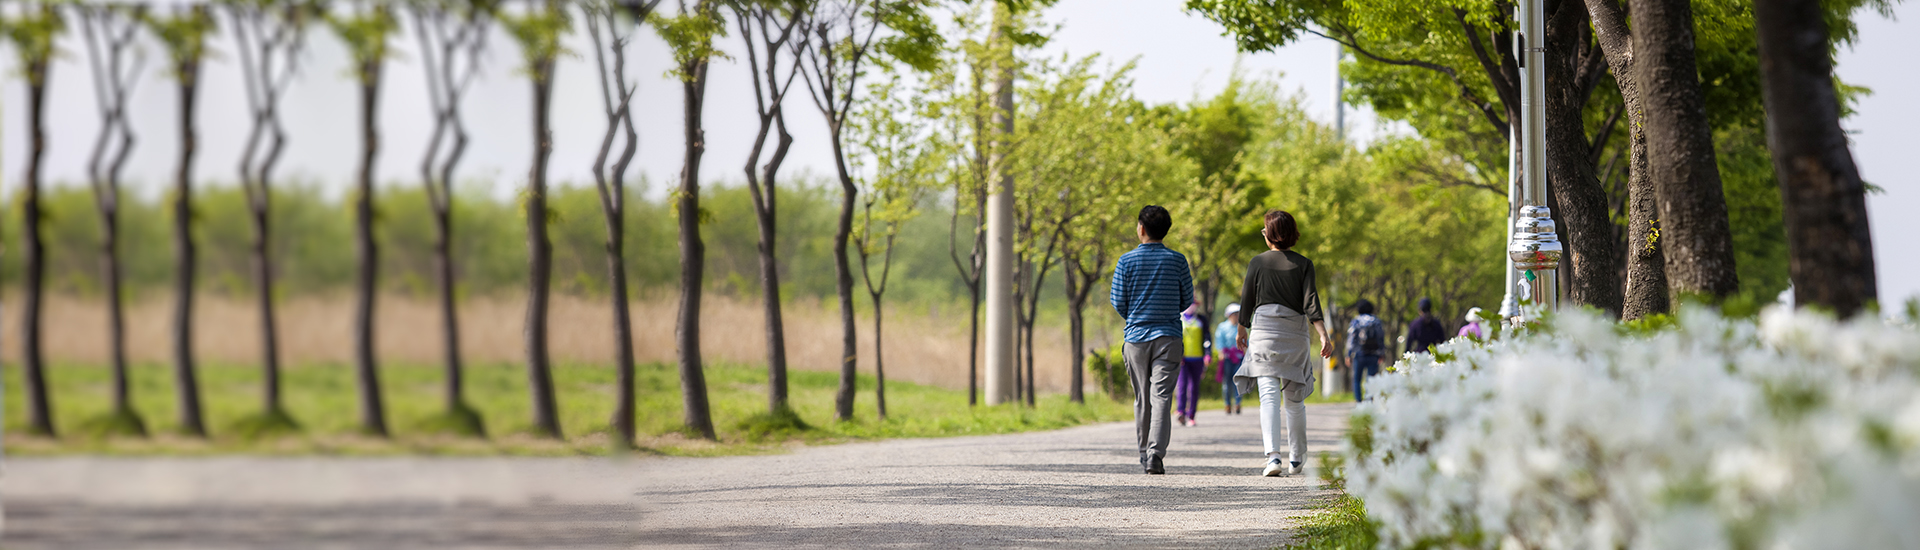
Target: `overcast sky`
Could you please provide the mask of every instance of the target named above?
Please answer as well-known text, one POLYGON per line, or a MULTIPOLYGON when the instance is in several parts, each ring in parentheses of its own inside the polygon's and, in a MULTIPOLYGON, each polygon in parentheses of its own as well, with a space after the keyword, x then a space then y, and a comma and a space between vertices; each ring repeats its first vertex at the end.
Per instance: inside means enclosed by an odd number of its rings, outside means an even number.
MULTIPOLYGON (((1313 115, 1330 121, 1334 48, 1326 41, 1308 38, 1274 53, 1239 55, 1217 25, 1181 10, 1181 0, 1061 0, 1044 18, 1061 26, 1047 53, 1098 54, 1115 65, 1137 57, 1134 94, 1145 102, 1185 102, 1219 92, 1237 61, 1248 76, 1278 78, 1285 89, 1302 92, 1313 115)), ((1855 137, 1854 153, 1866 179, 1886 190, 1870 198, 1882 299, 1891 302, 1920 295, 1920 215, 1920 104, 1920 66, 1911 55, 1920 49, 1920 1, 1897 6, 1897 21, 1862 13, 1859 44, 1840 56, 1840 78, 1875 90, 1846 124, 1855 137)), ((358 150, 356 86, 347 73, 345 49, 322 28, 312 32, 305 70, 287 96, 284 115, 290 138, 280 181, 308 180, 337 192, 352 182, 358 150)), ((510 197, 523 182, 530 158, 530 86, 516 73, 520 55, 508 39, 495 33, 484 73, 464 104, 474 141, 460 170, 461 179, 484 183, 495 196, 510 197)), ((671 58, 664 43, 643 30, 630 52, 630 73, 641 80, 637 99, 642 147, 634 170, 652 183, 645 194, 658 197, 680 169, 680 86, 665 77, 671 58)), ((391 185, 413 185, 430 126, 424 82, 411 37, 402 37, 381 98, 382 152, 378 174, 391 185)), ((98 122, 82 44, 70 34, 51 81, 49 181, 78 185, 98 122)), ((587 182, 603 123, 590 56, 563 59, 557 75, 551 182, 587 182)), ((223 33, 202 79, 200 180, 231 183, 245 134, 244 97, 232 48, 223 33)), ((706 115, 708 148, 702 167, 706 180, 739 181, 754 128, 751 86, 744 62, 719 61, 712 67, 706 115)), ((139 141, 126 176, 135 191, 152 197, 161 192, 176 155, 173 84, 160 73, 160 49, 148 45, 148 74, 139 82, 130 112, 139 141)), ((6 80, 0 83, 0 146, 10 198, 24 167, 25 94, 10 50, 0 60, 6 80)), ((786 169, 788 175, 830 174, 833 166, 820 117, 810 104, 799 104, 788 115, 796 141, 786 169)), ((1352 138, 1363 142, 1385 131, 1368 112, 1348 112, 1352 138)), ((583 54, 592 48, 577 32, 568 47, 583 54)), ((739 36, 723 41, 724 50, 741 52, 739 36)))

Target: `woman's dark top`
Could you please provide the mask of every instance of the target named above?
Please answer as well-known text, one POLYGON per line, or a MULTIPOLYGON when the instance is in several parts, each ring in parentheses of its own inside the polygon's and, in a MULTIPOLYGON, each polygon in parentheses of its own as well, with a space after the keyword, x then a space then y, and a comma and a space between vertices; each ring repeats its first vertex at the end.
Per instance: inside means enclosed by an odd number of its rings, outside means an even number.
MULTIPOLYGON (((1249 265, 1240 299, 1244 312, 1251 312, 1264 304, 1279 304, 1305 315, 1310 323, 1323 320, 1313 264, 1310 260, 1293 251, 1270 251, 1254 256, 1249 265)), ((1243 313, 1239 318, 1239 325, 1250 328, 1253 315, 1243 313)))

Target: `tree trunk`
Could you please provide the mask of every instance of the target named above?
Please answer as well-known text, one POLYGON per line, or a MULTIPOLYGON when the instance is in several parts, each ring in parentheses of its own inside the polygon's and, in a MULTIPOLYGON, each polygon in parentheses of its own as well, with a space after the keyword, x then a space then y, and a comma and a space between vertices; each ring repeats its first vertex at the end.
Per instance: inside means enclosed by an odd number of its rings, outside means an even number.
POLYGON ((1085 360, 1084 318, 1083 312, 1089 292, 1086 287, 1092 286, 1092 281, 1080 285, 1077 258, 1068 261, 1063 273, 1066 295, 1070 302, 1068 311, 1070 334, 1070 401, 1076 403, 1084 403, 1083 387, 1083 367, 1085 360))
POLYGON ((40 197, 43 164, 47 146, 45 120, 47 80, 50 76, 50 66, 46 58, 29 62, 27 69, 31 142, 22 201, 23 216, 24 274, 25 284, 21 317, 23 370, 28 397, 28 433, 56 437, 41 345, 42 316, 46 254, 42 237, 43 218, 40 197))
MULTIPOLYGON (((759 216, 760 241, 759 245, 761 285, 763 290, 764 312, 768 342, 768 362, 769 384, 768 405, 770 413, 778 413, 789 408, 788 397, 788 383, 779 274, 776 254, 777 248, 777 212, 774 206, 776 189, 770 169, 764 181, 767 207, 759 216)), ((777 156, 782 156, 791 139, 783 133, 777 156)))
POLYGON ((616 345, 617 376, 616 405, 611 424, 622 437, 622 445, 631 445, 636 435, 635 361, 634 357, 628 292, 624 262, 624 205, 618 210, 607 214, 606 221, 607 237, 606 246, 613 328, 616 345))
POLYGON ((378 247, 374 234, 374 174, 379 145, 377 123, 380 64, 376 61, 363 63, 359 70, 361 81, 361 110, 362 150, 354 203, 357 270, 355 279, 356 295, 353 325, 355 366, 359 385, 362 431, 366 434, 385 438, 389 435, 385 419, 374 348, 374 325, 377 291, 378 247))
MULTIPOLYGON (((445 374, 444 389, 447 411, 451 414, 457 414, 465 408, 463 396, 463 372, 460 350, 454 266, 451 249, 452 229, 451 205, 435 205, 433 214, 436 233, 434 267, 437 281, 439 285, 440 310, 443 326, 442 338, 445 374)), ((451 202, 450 194, 444 200, 451 202)))
MULTIPOLYGON (((104 196, 98 197, 102 236, 100 256, 103 279, 106 284, 110 349, 113 377, 112 397, 113 413, 124 418, 137 419, 133 409, 129 387, 125 339, 124 301, 122 295, 122 277, 118 254, 119 216, 117 185, 109 182, 107 186, 97 190, 104 196)), ((136 424, 138 433, 144 435, 145 428, 136 424)))
POLYGON ((1615 317, 1621 314, 1621 289, 1618 278, 1620 256, 1605 193, 1595 175, 1589 152, 1590 146, 1582 116, 1588 101, 1589 89, 1578 80, 1576 70, 1580 62, 1579 52, 1588 48, 1581 29, 1587 24, 1583 7, 1567 2, 1553 13, 1547 25, 1546 82, 1546 167, 1555 204, 1553 215, 1564 222, 1563 230, 1571 271, 1567 273, 1565 289, 1571 302, 1600 309, 1615 317))
POLYGON ((686 427, 709 439, 716 439, 716 434, 711 418, 700 347, 700 305, 703 291, 704 245, 700 236, 699 175, 700 159, 704 152, 703 113, 708 61, 701 59, 683 67, 683 91, 685 99, 685 154, 678 199, 681 298, 676 331, 686 427))
POLYGON ((1725 200, 1696 67, 1693 20, 1688 0, 1632 0, 1635 74, 1646 115, 1644 119, 1648 149, 1648 171, 1656 191, 1662 246, 1670 286, 1675 292, 1697 294, 1721 300, 1739 289, 1725 200))
POLYGON ((874 358, 876 373, 876 396, 877 418, 882 421, 886 420, 885 380, 882 330, 883 320, 882 293, 876 292, 871 294, 872 302, 875 308, 874 317, 874 326, 875 354, 874 358))
POLYGON ((559 420, 549 360, 548 339, 548 310, 551 279, 551 243, 548 236, 548 222, 546 172, 552 145, 550 110, 552 98, 552 82, 555 60, 550 56, 537 62, 533 68, 532 80, 534 96, 534 125, 535 153, 525 203, 529 254, 528 303, 525 334, 534 429, 537 434, 557 439, 563 438, 559 420))
POLYGON ((969 397, 968 402, 970 407, 977 406, 979 389, 978 354, 979 340, 981 296, 980 282, 976 279, 969 285, 970 295, 969 340, 969 397))
POLYGON ((1840 105, 1835 90, 1829 53, 1830 37, 1820 3, 1810 0, 1756 0, 1755 13, 1768 124, 1768 143, 1781 189, 1790 251, 1789 268, 1797 304, 1829 308, 1841 318, 1852 317, 1877 299, 1876 269, 1863 183, 1849 149, 1848 140, 1839 123, 1840 105))
POLYGON ((1623 97, 1625 112, 1629 123, 1628 216, 1625 294, 1622 307, 1622 319, 1630 320, 1669 311, 1670 305, 1664 258, 1657 237, 1658 212, 1655 186, 1649 172, 1645 122, 1646 118, 1635 67, 1632 34, 1616 0, 1585 0, 1596 38, 1623 97))
POLYGON ((251 218, 255 238, 252 244, 254 277, 256 282, 261 320, 263 367, 263 416, 269 418, 282 413, 280 390, 280 367, 278 359, 277 332, 273 302, 273 282, 270 258, 270 230, 269 219, 270 196, 263 182, 259 182, 260 188, 251 202, 251 218))
MULTIPOLYGON (((837 418, 842 421, 852 420, 856 388, 857 342, 853 293, 853 281, 847 247, 851 235, 853 214, 858 190, 845 169, 840 168, 841 206, 833 241, 836 282, 842 329, 842 354, 839 385, 836 391, 835 402, 837 418)), ((839 128, 830 128, 836 157, 844 158, 841 151, 841 132, 839 128)))
POLYGON ((193 204, 192 197, 193 164, 197 150, 197 133, 195 122, 197 82, 199 61, 178 67, 178 102, 180 148, 172 207, 176 276, 174 283, 175 305, 171 332, 181 433, 198 437, 207 436, 201 408, 192 343, 196 261, 196 251, 192 231, 193 204))

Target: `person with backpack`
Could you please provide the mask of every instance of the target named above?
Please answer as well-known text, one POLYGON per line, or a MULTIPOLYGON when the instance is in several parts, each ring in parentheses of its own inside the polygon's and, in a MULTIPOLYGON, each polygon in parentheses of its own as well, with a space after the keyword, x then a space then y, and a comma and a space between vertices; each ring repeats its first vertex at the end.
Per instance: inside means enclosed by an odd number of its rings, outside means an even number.
POLYGON ((1374 305, 1364 298, 1358 300, 1355 305, 1358 316, 1350 322, 1347 338, 1347 351, 1353 373, 1353 389, 1356 402, 1364 400, 1363 381, 1367 378, 1378 374, 1380 362, 1386 352, 1385 331, 1384 326, 1378 318, 1374 316, 1374 305))
POLYGON ((1274 209, 1266 214, 1262 232, 1270 250, 1254 257, 1249 264, 1241 296, 1239 347, 1246 351, 1242 366, 1233 378, 1239 393, 1258 391, 1262 432, 1267 461, 1262 476, 1299 475, 1306 457, 1305 400, 1313 391, 1314 360, 1308 355, 1312 336, 1317 334, 1321 340, 1320 358, 1332 357, 1333 346, 1323 320, 1313 262, 1291 249, 1301 237, 1292 214, 1274 209), (1288 453, 1281 453, 1280 429, 1285 426, 1288 453))

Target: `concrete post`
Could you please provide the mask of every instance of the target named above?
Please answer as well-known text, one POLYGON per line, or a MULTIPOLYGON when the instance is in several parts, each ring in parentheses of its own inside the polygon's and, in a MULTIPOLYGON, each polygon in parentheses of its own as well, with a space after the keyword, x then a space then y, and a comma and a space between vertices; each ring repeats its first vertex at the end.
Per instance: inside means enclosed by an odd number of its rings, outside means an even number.
MULTIPOLYGON (((993 128, 994 136, 988 162, 990 189, 985 216, 986 230, 985 294, 985 395, 987 404, 994 405, 1015 401, 1015 315, 1013 270, 1015 261, 1013 235, 1014 213, 1014 181, 1006 166, 1006 147, 1013 131, 1013 72, 1010 66, 995 67, 995 79, 989 89, 994 98, 993 128)), ((1005 4, 995 3, 994 28, 989 42, 998 46, 1004 39, 1003 29, 1012 21, 1005 4)))

